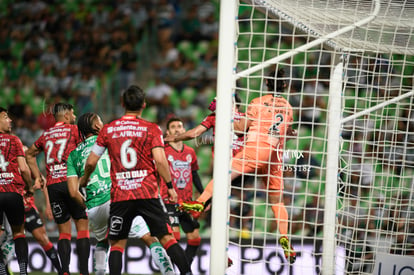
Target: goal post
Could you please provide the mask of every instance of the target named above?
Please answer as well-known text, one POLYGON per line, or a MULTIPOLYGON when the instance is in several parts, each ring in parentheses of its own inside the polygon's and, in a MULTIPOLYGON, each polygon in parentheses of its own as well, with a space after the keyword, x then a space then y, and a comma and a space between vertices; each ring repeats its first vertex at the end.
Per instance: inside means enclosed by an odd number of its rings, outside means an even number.
POLYGON ((412 202, 414 197, 414 124, 413 100, 414 60, 414 6, 407 1, 390 0, 354 1, 330 0, 253 0, 239 1, 220 1, 220 18, 214 175, 215 182, 213 195, 210 274, 370 274, 373 270, 386 272, 382 261, 388 257, 397 257, 396 270, 408 262, 414 253, 414 207, 412 202), (266 83, 270 70, 285 69, 286 90, 281 94, 292 105, 294 116, 293 127, 297 132, 297 137, 284 143, 281 156, 284 184, 283 203, 288 213, 288 235, 298 255, 294 265, 287 262, 278 240, 280 236, 262 173, 244 174, 238 183, 230 183, 232 139, 238 134, 232 128, 233 108, 237 106, 244 113, 251 100, 267 94, 266 83), (234 106, 233 98, 236 93, 241 97, 241 102, 234 106), (234 266, 227 268, 227 255, 233 260, 234 266))

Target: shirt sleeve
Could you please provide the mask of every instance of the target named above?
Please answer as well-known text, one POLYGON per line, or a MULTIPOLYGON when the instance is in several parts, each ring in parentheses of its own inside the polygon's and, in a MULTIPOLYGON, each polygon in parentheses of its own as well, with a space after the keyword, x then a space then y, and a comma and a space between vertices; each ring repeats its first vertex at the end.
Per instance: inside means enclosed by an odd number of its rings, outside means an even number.
POLYGON ((34 143, 35 147, 39 148, 37 149, 42 149, 43 151, 44 139, 44 132, 34 143))
POLYGON ((17 157, 25 157, 25 154, 23 150, 23 145, 21 141, 18 137, 15 137, 14 139, 14 143, 15 145, 13 149, 14 150, 13 155, 15 155, 17 157))
POLYGON ((155 125, 151 128, 151 133, 152 137, 151 138, 151 148, 160 147, 164 147, 164 143, 163 136, 162 132, 158 125, 153 124, 155 125))
POLYGON ((207 128, 208 129, 212 128, 215 124, 215 114, 211 114, 209 115, 199 124, 207 128))
POLYGON ((79 176, 76 169, 75 155, 75 151, 72 151, 69 156, 67 162, 67 177, 79 176))

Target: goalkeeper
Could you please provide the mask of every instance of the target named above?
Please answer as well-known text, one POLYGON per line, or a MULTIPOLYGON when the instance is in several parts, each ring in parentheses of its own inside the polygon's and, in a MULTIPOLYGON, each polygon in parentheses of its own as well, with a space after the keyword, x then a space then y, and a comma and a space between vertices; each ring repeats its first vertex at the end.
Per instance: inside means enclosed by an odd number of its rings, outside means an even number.
MULTIPOLYGON (((69 193, 74 200, 84 207, 87 207, 87 211, 91 227, 98 241, 94 256, 95 270, 97 275, 104 275, 106 270, 106 261, 109 244, 106 237, 107 233, 110 205, 110 191, 111 187, 110 170, 110 162, 108 154, 106 152, 99 161, 96 170, 91 176, 86 189, 86 200, 80 192, 78 180, 84 173, 84 168, 85 162, 97 138, 97 135, 103 126, 103 124, 99 116, 93 113, 86 113, 79 117, 78 124, 79 133, 82 141, 77 148, 73 150, 68 159, 67 164, 67 176, 69 193)), ((160 269, 162 274, 175 274, 173 268, 171 261, 165 250, 156 238, 152 237, 149 232, 147 225, 141 216, 137 216, 133 221, 129 235, 129 237, 141 238, 150 249, 153 260, 160 269)))
MULTIPOLYGON (((234 156, 232 164, 231 180, 246 174, 256 173, 257 175, 262 176, 268 190, 269 200, 273 212, 277 222, 279 231, 281 236, 279 242, 284 250, 285 256, 290 263, 294 263, 296 259, 296 254, 292 247, 288 238, 288 213, 283 202, 283 147, 287 137, 295 134, 291 127, 293 119, 293 113, 292 108, 288 101, 279 94, 284 90, 286 84, 283 79, 284 75, 283 69, 278 69, 277 74, 274 70, 266 80, 267 87, 270 94, 253 99, 248 107, 246 116, 242 117, 234 122, 234 127, 235 131, 247 132, 244 148, 234 156)), ((181 208, 187 211, 203 211, 205 202, 211 198, 213 189, 213 179, 206 187, 204 191, 198 199, 194 202, 184 203, 181 208)))

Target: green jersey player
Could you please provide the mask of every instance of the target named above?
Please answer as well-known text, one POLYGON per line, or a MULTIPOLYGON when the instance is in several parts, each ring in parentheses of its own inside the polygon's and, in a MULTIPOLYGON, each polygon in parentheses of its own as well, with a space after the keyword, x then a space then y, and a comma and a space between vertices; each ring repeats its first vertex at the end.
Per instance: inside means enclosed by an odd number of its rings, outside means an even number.
MULTIPOLYGON (((79 185, 79 180, 84 174, 84 170, 85 162, 97 138, 98 133, 103 126, 102 120, 97 114, 91 113, 86 113, 79 117, 78 123, 78 127, 82 141, 71 153, 67 162, 67 170, 68 186, 71 197, 81 205, 87 209, 91 229, 92 229, 98 242, 94 257, 96 275, 105 274, 107 253, 109 244, 106 237, 107 231, 110 206, 110 192, 111 188, 110 169, 110 160, 107 152, 101 157, 85 189, 86 197, 80 192, 79 185)), ((134 220, 130 230, 129 237, 141 238, 150 249, 152 257, 159 268, 162 274, 175 274, 173 268, 171 261, 165 250, 156 238, 152 237, 146 224, 141 216, 137 216, 134 220)))

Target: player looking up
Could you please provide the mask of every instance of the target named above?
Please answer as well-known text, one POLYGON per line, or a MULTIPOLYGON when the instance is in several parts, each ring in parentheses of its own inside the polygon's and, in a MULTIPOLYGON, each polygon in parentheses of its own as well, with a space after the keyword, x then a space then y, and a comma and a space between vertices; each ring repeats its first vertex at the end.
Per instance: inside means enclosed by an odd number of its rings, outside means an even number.
MULTIPOLYGON (((260 176, 264 176, 263 180, 268 191, 268 195, 272 210, 276 219, 281 237, 279 241, 285 252, 285 256, 290 263, 294 263, 296 259, 296 254, 292 247, 288 238, 288 213, 283 202, 283 157, 282 157, 285 139, 295 133, 291 127, 293 119, 293 113, 292 108, 288 101, 279 94, 284 91, 286 84, 283 79, 284 75, 283 69, 279 69, 277 72, 273 71, 266 80, 267 87, 270 94, 253 99, 248 106, 246 116, 234 122, 234 131, 247 132, 244 148, 233 157, 232 166, 231 180, 233 180, 241 175, 255 173, 260 176)), ((206 189, 196 201, 188 204, 183 203, 182 208, 191 211, 203 211, 205 202, 212 197, 212 189, 206 189)), ((209 184, 213 184, 213 179, 209 184)))
POLYGON ((107 148, 111 163, 111 178, 112 182, 108 239, 109 238, 111 246, 109 260, 110 273, 114 275, 121 274, 122 266, 122 257, 127 241, 128 235, 133 219, 138 215, 142 216, 148 225, 152 235, 158 238, 172 260, 178 267, 182 274, 191 274, 190 266, 183 250, 179 245, 172 234, 171 225, 158 197, 157 173, 163 178, 168 188, 168 198, 174 204, 177 200, 177 195, 172 185, 168 162, 165 156, 163 139, 161 130, 156 124, 145 121, 140 117, 145 106, 145 95, 142 89, 136 85, 132 85, 123 92, 122 103, 125 110, 124 116, 105 125, 99 133, 97 140, 85 164, 85 173, 80 182, 80 186, 85 186, 96 167, 98 161, 107 148))
POLYGON ((46 182, 47 192, 50 202, 46 207, 51 208, 55 222, 57 223, 59 232, 58 251, 60 258, 63 272, 69 274, 69 269, 71 250, 71 216, 74 220, 77 231, 77 239, 76 244, 79 263, 80 274, 84 275, 89 274, 88 269, 88 262, 90 250, 88 219, 85 210, 76 203, 69 195, 67 183, 67 160, 71 151, 75 149, 80 140, 77 126, 73 125, 76 119, 72 105, 64 103, 56 103, 53 108, 53 112, 56 122, 54 126, 43 132, 39 138, 27 151, 27 161, 35 179, 35 183, 34 188, 43 188, 44 184, 44 179, 40 172, 39 168, 36 161, 36 156, 43 151, 45 152, 45 159, 47 174, 46 182))
MULTIPOLYGON (((0 212, 3 212, 10 224, 12 230, 13 238, 15 245, 15 251, 19 265, 20 274, 24 275, 27 274, 28 256, 28 246, 24 231, 24 211, 23 194, 25 186, 31 188, 32 181, 29 168, 25 160, 25 156, 22 143, 18 137, 10 134, 11 130, 11 120, 8 116, 7 110, 0 106, 0 212)), ((6 267, 4 262, 0 260, 0 274, 6 274, 6 267)))
MULTIPOLYGON (((189 201, 193 200, 193 183, 199 193, 203 193, 203 187, 197 171, 199 169, 196 155, 194 149, 186 145, 181 141, 176 142, 170 142, 165 148, 165 152, 169 165, 172 178, 172 183, 178 195, 178 201, 189 201)), ((177 211, 175 205, 169 202, 168 197, 167 188, 165 184, 161 184, 160 193, 163 199, 172 223, 173 232, 176 240, 180 240, 180 224, 182 229, 186 233, 187 241, 187 245, 185 252, 188 259, 191 264, 196 254, 201 241, 199 233, 199 222, 186 212, 177 211)), ((171 118, 167 123, 167 136, 176 136, 185 132, 182 121, 178 118, 171 118)))
MULTIPOLYGON (((109 247, 108 239, 106 238, 110 208, 110 192, 111 188, 110 167, 110 160, 107 151, 102 155, 97 164, 97 169, 93 172, 85 189, 86 193, 85 198, 79 189, 79 178, 84 175, 84 167, 87 157, 96 141, 98 133, 103 127, 103 123, 101 119, 97 114, 91 113, 85 113, 78 118, 78 128, 82 142, 71 153, 68 159, 67 177, 68 181, 68 186, 71 197, 84 207, 86 207, 91 228, 93 231, 98 242, 96 246, 95 255, 95 275, 104 275, 106 270, 107 251, 109 247)), ((171 262, 164 249, 155 237, 152 237, 144 220, 139 215, 133 221, 129 237, 141 238, 150 249, 152 257, 162 274, 174 274, 174 270, 171 262)))

